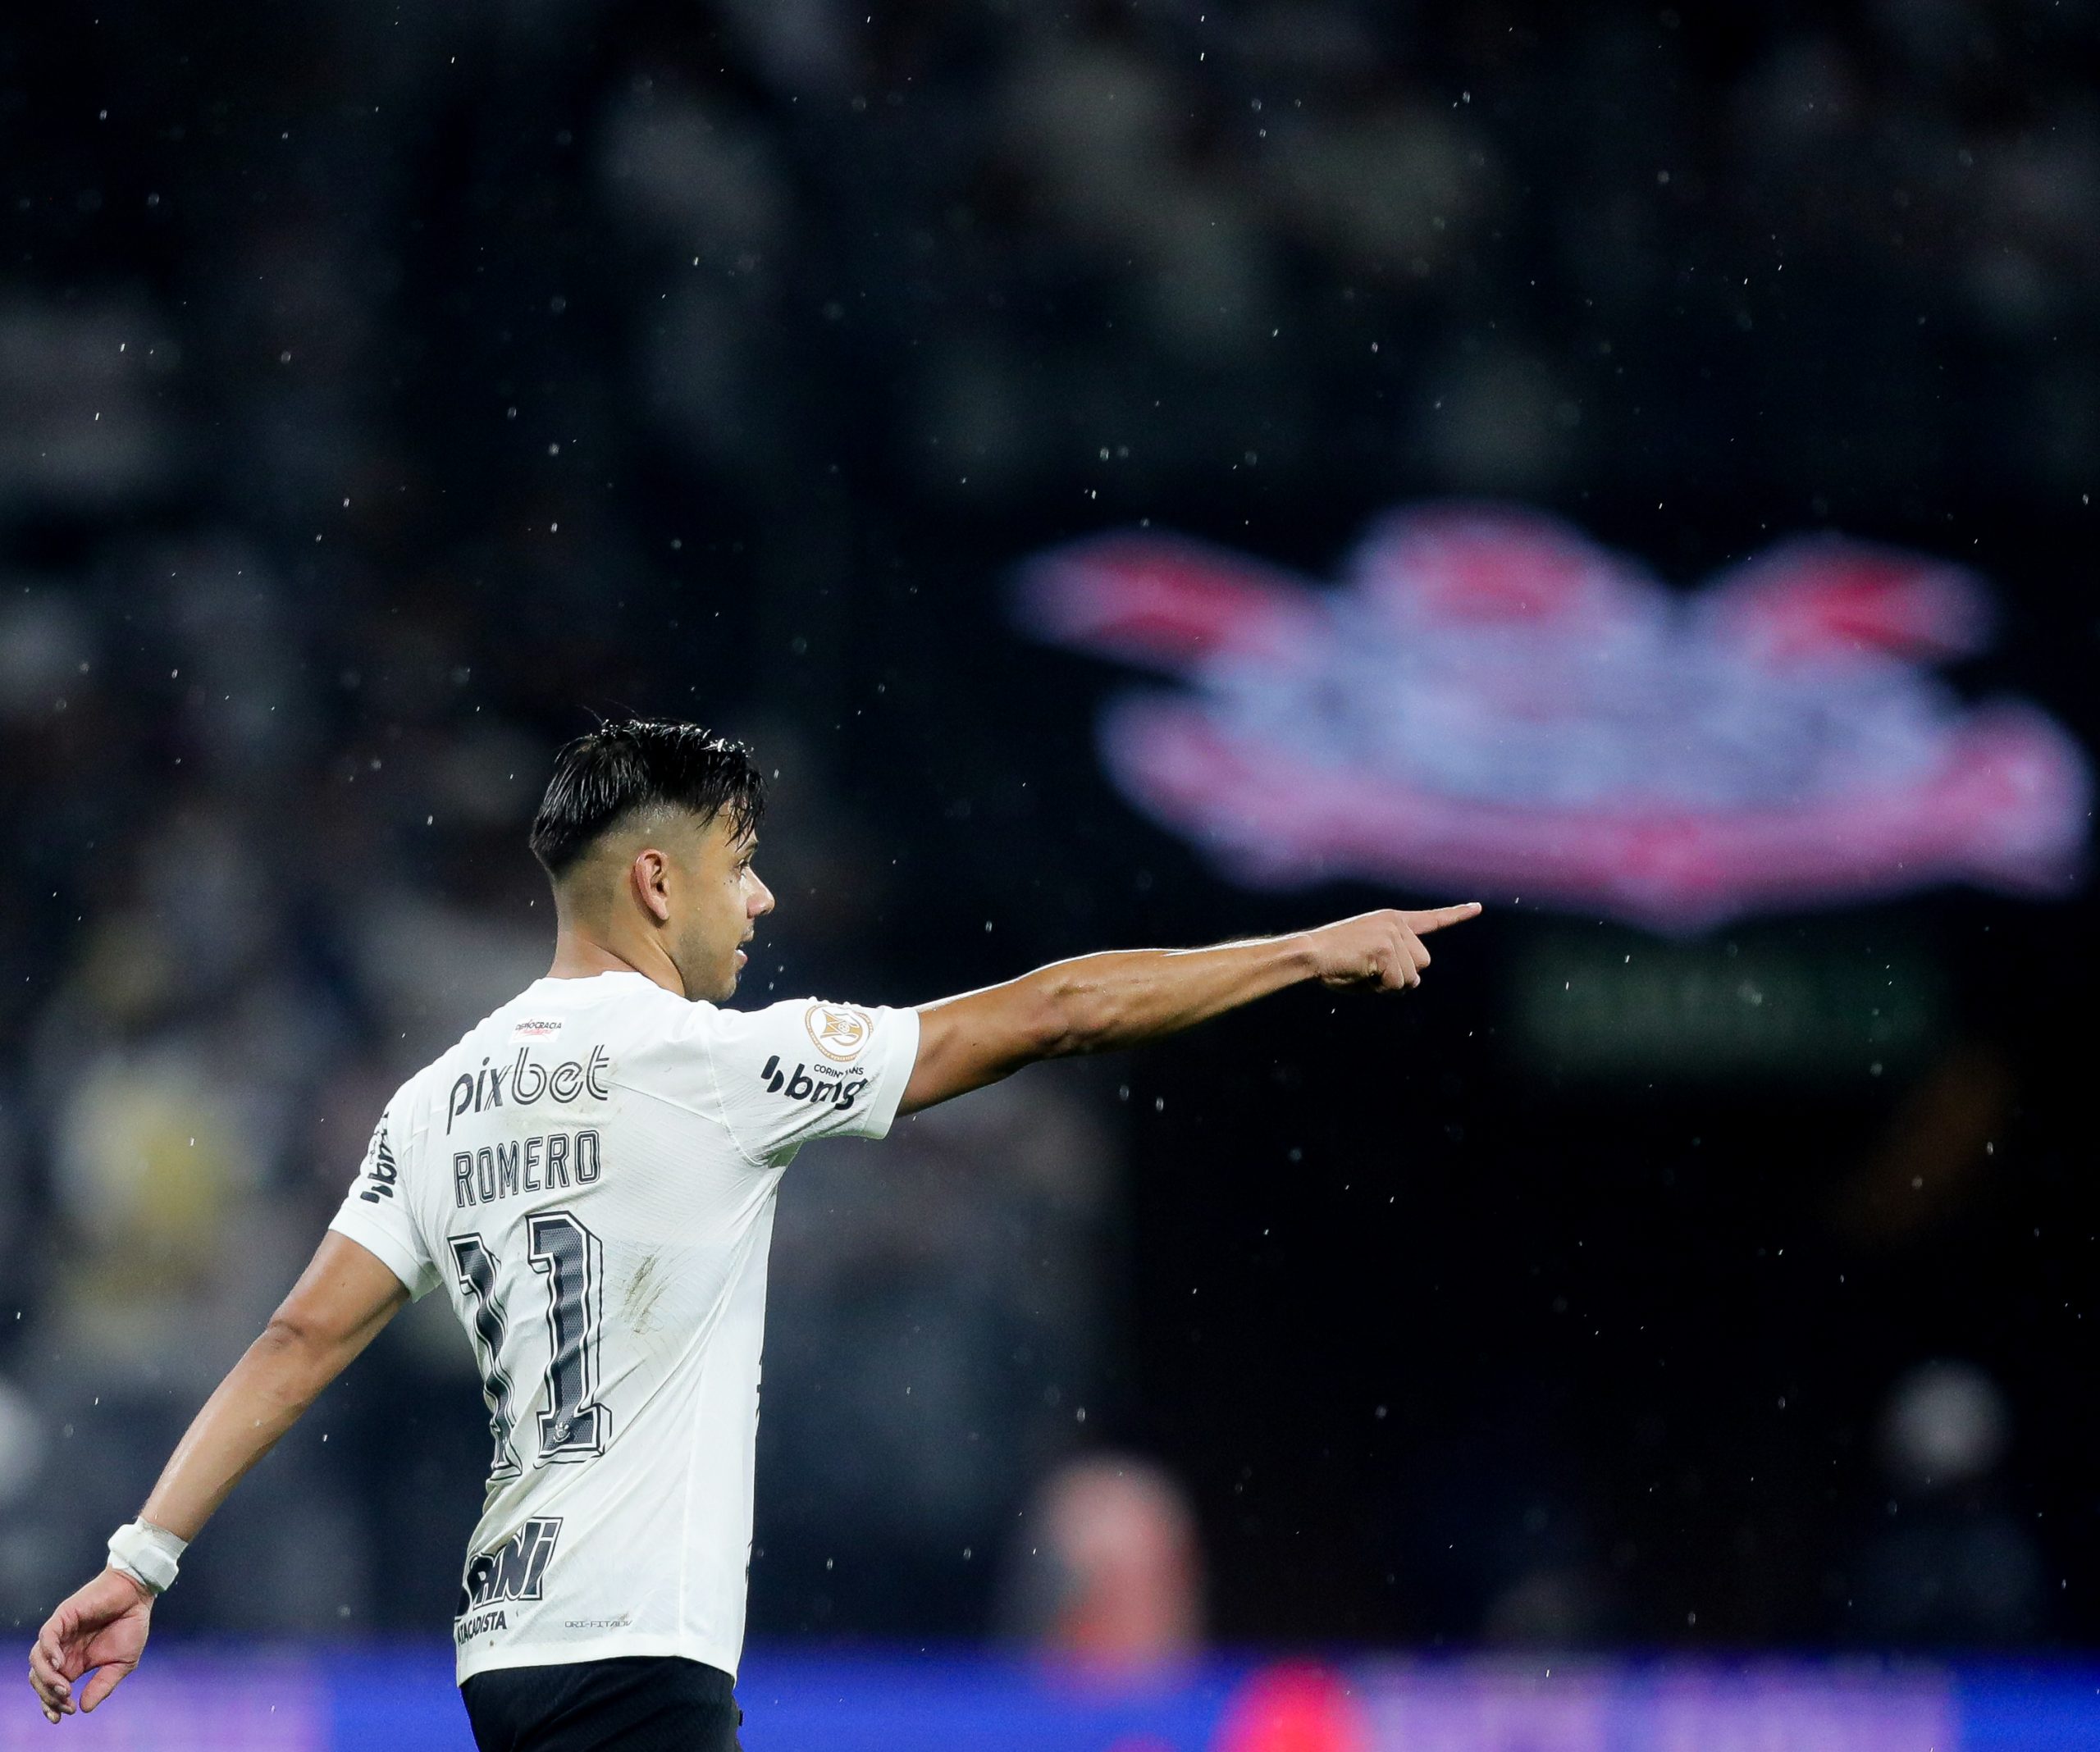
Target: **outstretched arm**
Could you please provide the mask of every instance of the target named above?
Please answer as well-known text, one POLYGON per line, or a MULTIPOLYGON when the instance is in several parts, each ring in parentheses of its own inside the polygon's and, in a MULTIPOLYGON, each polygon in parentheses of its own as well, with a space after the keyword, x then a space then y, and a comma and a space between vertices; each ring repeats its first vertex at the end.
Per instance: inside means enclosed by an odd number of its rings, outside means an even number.
MULTIPOLYGON (((199 1412, 167 1462, 139 1517, 185 1541, 194 1539, 241 1477, 268 1452, 321 1392, 365 1347, 407 1300, 409 1293, 392 1271, 361 1245, 331 1231, 267 1326, 199 1412)), ((31 1680, 48 1720, 97 1706, 138 1663, 148 1635, 153 1594, 125 1572, 110 1567, 61 1605, 39 1632, 30 1654, 31 1680), (73 1684, 91 1669, 97 1672, 75 1704, 73 1684)))
POLYGON ((1052 964, 1016 979, 920 1007, 919 1050, 900 1111, 913 1111, 997 1080, 1037 1060, 1126 1047, 1173 1033, 1295 983, 1316 979, 1331 986, 1393 991, 1418 985, 1431 956, 1421 938, 1478 915, 1479 903, 1426 910, 1372 912, 1300 933, 1189 950, 1111 951, 1052 964))

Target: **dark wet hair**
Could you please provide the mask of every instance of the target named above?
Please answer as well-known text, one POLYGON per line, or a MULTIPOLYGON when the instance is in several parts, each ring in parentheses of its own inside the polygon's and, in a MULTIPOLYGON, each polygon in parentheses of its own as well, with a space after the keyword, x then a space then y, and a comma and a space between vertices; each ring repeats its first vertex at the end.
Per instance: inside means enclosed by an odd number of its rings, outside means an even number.
POLYGON ((692 723, 636 719, 605 724, 564 746, 531 828, 530 849, 551 878, 559 881, 606 832, 638 811, 666 805, 689 810, 705 821, 725 814, 739 837, 756 830, 764 808, 764 781, 747 747, 692 723))

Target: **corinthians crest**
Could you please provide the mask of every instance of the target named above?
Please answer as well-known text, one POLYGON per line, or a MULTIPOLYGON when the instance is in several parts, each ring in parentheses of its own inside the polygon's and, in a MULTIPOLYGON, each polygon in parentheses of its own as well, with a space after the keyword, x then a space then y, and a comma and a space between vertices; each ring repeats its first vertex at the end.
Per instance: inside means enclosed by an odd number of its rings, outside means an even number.
POLYGON ((2089 780, 2081 751, 2050 717, 2013 699, 1965 705, 1933 670, 1988 643, 1988 598, 1972 574, 1923 555, 1829 536, 1784 541, 1686 595, 1557 520, 1516 509, 1458 504, 1404 509, 1377 524, 1349 561, 1343 588, 1326 589, 1222 550, 1171 536, 1116 533, 1050 551, 1023 573, 1020 618, 1039 636, 1166 673, 1182 685, 1112 700, 1099 729, 1106 766, 1131 801, 1249 883, 1282 887, 1331 878, 1467 885, 1682 931, 1747 913, 1855 900, 1960 880, 2018 892, 2059 892, 2073 880, 2084 851, 2089 780))

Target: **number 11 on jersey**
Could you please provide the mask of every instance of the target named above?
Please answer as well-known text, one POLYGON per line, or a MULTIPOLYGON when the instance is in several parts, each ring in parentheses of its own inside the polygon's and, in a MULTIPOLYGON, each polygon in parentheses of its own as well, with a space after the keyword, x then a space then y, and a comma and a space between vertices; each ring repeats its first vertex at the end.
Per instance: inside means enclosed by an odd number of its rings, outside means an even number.
POLYGON ((610 1416, 594 1398, 598 1382, 603 1279, 602 1252, 598 1237, 567 1211, 555 1211, 529 1217, 530 1263, 547 1279, 550 1353, 546 1377, 547 1408, 539 1417, 540 1464, 588 1459, 603 1452, 609 1433, 610 1416))
MULTIPOLYGON (((610 1413, 596 1400, 602 1307, 602 1248, 598 1237, 569 1212, 559 1211, 533 1215, 527 1220, 527 1263, 546 1280, 549 1356, 543 1377, 545 1409, 538 1416, 536 1466, 587 1460, 603 1452, 610 1433, 610 1413)), ((493 1481, 515 1477, 522 1468, 515 1443, 514 1387, 502 1357, 509 1328, 499 1260, 478 1234, 453 1239, 451 1248, 461 1287, 472 1306, 472 1322, 493 1441, 490 1478, 493 1481)))

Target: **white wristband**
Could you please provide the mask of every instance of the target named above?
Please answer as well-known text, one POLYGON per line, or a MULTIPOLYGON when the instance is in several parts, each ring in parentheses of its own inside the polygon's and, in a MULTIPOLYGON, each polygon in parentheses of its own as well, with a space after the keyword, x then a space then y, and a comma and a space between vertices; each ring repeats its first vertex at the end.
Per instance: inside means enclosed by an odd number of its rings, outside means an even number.
POLYGON ((156 1596, 164 1592, 176 1580, 180 1558, 189 1543, 167 1531, 142 1520, 135 1520, 112 1534, 107 1547, 110 1566, 132 1577, 156 1596))

